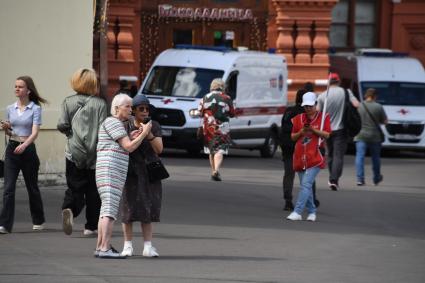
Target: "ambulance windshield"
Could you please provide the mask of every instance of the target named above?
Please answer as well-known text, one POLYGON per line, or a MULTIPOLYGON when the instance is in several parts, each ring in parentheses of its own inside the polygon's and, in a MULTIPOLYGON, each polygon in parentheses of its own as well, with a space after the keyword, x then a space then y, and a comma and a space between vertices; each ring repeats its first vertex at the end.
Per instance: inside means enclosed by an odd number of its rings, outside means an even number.
POLYGON ((224 71, 220 70, 204 69, 198 68, 180 67, 156 66, 150 73, 146 84, 142 91, 143 94, 165 96, 172 96, 200 98, 209 92, 211 81, 216 78, 223 78, 224 71))
POLYGON ((425 83, 396 82, 363 82, 361 85, 363 95, 368 88, 373 88, 377 90, 377 101, 381 104, 386 105, 419 106, 425 106, 425 83))

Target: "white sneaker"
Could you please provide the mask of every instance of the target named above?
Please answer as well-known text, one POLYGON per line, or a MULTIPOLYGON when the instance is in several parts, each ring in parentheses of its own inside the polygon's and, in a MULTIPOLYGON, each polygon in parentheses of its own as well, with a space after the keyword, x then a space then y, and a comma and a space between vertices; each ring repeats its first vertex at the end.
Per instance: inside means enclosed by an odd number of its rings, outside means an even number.
POLYGON ((97 230, 94 230, 84 229, 83 234, 85 236, 92 236, 96 234, 97 234, 97 230))
POLYGON ((298 221, 302 220, 302 216, 294 211, 294 212, 291 213, 286 219, 294 221, 298 221))
POLYGON ((32 229, 36 231, 40 231, 44 230, 44 224, 40 224, 42 225, 33 225, 32 229))
POLYGON ((121 253, 122 256, 126 256, 130 257, 133 256, 133 247, 131 246, 128 246, 124 247, 122 252, 121 253))
POLYGON ((10 232, 8 231, 7 230, 4 226, 0 226, 0 234, 7 234, 10 232))
POLYGON ((306 220, 308 221, 312 221, 312 222, 316 221, 316 214, 314 213, 310 213, 312 214, 309 214, 306 220))
POLYGON ((146 257, 159 257, 159 255, 156 249, 152 246, 147 246, 149 247, 145 247, 143 251, 143 256, 146 257))

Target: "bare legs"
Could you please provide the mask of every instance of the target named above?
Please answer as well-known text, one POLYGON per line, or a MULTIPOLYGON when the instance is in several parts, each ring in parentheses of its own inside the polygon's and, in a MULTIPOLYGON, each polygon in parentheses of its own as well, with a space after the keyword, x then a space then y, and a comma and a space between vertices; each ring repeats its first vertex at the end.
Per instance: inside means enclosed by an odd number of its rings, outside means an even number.
POLYGON ((132 241, 133 235, 133 228, 132 223, 123 223, 122 225, 124 236, 124 241, 132 241))
POLYGON ((105 216, 99 218, 98 229, 98 237, 96 249, 102 251, 106 251, 110 249, 110 241, 112 234, 114 220, 109 217, 105 216))
POLYGON ((221 166, 223 161, 223 155, 221 152, 217 152, 214 154, 210 154, 209 157, 212 174, 219 172, 221 166))
MULTIPOLYGON (((152 241, 153 227, 152 223, 141 223, 141 227, 144 241, 143 254, 144 257, 158 257, 159 255, 156 250, 152 245, 152 241)), ((123 250, 121 254, 127 256, 133 256, 133 246, 132 242, 133 236, 133 232, 132 223, 124 223, 122 224, 124 235, 124 245, 123 250)))
POLYGON ((142 223, 141 225, 143 233, 143 237, 145 242, 148 241, 152 241, 153 230, 153 226, 152 223, 142 223))
POLYGON ((210 154, 209 157, 210 164, 211 170, 211 174, 212 176, 215 172, 214 159, 214 155, 210 154))
MULTIPOLYGON (((152 223, 141 223, 141 227, 143 235, 144 241, 151 241, 153 236, 153 227, 152 223)), ((133 227, 132 223, 124 223, 122 224, 124 235, 124 240, 127 241, 132 241, 133 237, 133 227)))

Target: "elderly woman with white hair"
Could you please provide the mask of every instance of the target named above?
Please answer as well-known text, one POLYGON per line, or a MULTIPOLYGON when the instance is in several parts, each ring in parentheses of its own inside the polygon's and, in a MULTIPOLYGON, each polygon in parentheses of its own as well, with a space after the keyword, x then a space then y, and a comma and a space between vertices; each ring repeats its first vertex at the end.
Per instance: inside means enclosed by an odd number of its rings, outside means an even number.
POLYGON ((109 244, 112 234, 113 223, 117 219, 122 191, 126 180, 129 158, 129 152, 133 152, 149 134, 152 126, 151 121, 145 124, 141 124, 140 128, 130 134, 132 139, 128 135, 123 123, 128 119, 132 111, 132 98, 125 94, 119 94, 114 97, 111 107, 111 117, 108 117, 100 126, 98 137, 96 171, 96 182, 101 201, 101 206, 98 227, 98 237, 95 255, 100 258, 125 258, 109 244))
POLYGON ((223 159, 223 155, 228 153, 228 150, 231 143, 229 132, 229 118, 234 116, 235 113, 232 99, 224 93, 224 83, 222 79, 217 78, 212 81, 210 88, 210 92, 204 96, 200 104, 199 109, 203 118, 203 127, 204 153, 209 154, 209 158, 211 169, 211 179, 214 181, 221 181, 221 177, 219 172, 223 159))

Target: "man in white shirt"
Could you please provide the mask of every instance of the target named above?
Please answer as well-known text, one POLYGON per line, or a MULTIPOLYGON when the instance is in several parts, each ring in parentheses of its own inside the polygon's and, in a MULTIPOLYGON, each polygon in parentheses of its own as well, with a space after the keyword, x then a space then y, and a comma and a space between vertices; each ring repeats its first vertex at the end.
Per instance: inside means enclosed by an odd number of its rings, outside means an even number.
MULTIPOLYGON (((328 155, 328 167, 330 175, 328 183, 330 189, 336 191, 339 187, 339 178, 341 177, 343 169, 343 159, 347 148, 348 136, 344 128, 343 118, 345 98, 345 90, 339 86, 340 82, 339 74, 335 73, 330 73, 330 85, 327 100, 326 111, 330 116, 332 133, 330 137, 327 141, 328 155)), ((322 111, 326 97, 326 91, 319 95, 317 102, 317 107, 319 111, 322 111)), ((357 108, 359 106, 359 102, 348 88, 349 99, 353 106, 357 108)))

